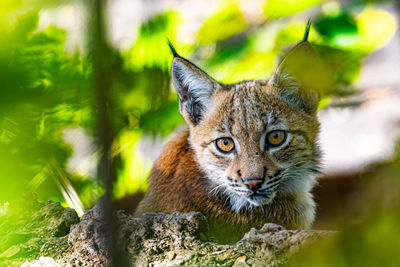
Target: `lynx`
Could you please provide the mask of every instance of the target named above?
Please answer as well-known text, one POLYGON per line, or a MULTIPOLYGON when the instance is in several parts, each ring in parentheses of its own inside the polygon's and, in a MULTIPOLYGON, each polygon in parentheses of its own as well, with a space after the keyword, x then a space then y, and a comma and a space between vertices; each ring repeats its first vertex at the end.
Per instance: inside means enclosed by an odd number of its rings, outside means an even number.
POLYGON ((290 229, 300 229, 309 228, 314 220, 315 204, 310 193, 319 172, 319 163, 320 153, 317 142, 319 124, 316 114, 322 88, 325 83, 318 80, 324 74, 317 63, 321 62, 308 40, 309 25, 303 39, 284 58, 270 80, 247 80, 231 84, 224 84, 213 79, 198 67, 178 54, 170 43, 173 59, 171 71, 172 80, 178 95, 180 106, 180 112, 189 127, 167 145, 151 171, 149 178, 149 189, 134 215, 139 216, 146 212, 160 212, 171 213, 175 211, 185 212, 196 211, 202 212, 208 219, 213 230, 229 241, 233 233, 241 234, 251 227, 261 227, 268 222, 276 223, 290 229))

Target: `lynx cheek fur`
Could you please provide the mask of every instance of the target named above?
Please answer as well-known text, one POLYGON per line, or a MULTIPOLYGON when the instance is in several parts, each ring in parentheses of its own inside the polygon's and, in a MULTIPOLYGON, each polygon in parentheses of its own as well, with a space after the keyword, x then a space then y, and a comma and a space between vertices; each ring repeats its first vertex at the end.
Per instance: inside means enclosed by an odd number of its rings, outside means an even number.
POLYGON ((181 114, 185 119, 189 128, 168 144, 153 168, 149 177, 150 184, 145 197, 140 204, 135 215, 139 216, 146 212, 199 211, 206 215, 212 227, 242 233, 252 227, 259 227, 268 222, 278 223, 290 229, 301 229, 310 227, 314 219, 315 204, 310 193, 318 173, 320 153, 316 142, 319 130, 319 124, 316 116, 320 89, 302 73, 297 77, 298 69, 307 71, 310 65, 298 67, 298 62, 319 60, 307 40, 309 26, 304 39, 289 52, 269 81, 251 80, 230 84, 223 84, 216 81, 192 63, 178 55, 171 45, 174 56, 171 73, 174 85, 178 93, 181 114))

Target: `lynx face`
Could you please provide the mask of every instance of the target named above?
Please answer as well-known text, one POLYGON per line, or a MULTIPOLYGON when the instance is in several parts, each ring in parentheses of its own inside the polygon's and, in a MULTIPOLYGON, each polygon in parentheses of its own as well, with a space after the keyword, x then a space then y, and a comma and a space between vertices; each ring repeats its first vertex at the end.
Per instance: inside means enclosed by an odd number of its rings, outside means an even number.
MULTIPOLYGON (((318 89, 304 88, 301 82, 307 79, 299 79, 291 72, 290 59, 285 59, 272 78, 268 81, 253 80, 230 84, 218 83, 193 64, 182 58, 173 50, 175 56, 172 65, 172 77, 180 102, 180 111, 190 128, 190 143, 196 155, 196 159, 204 173, 209 184, 209 195, 215 195, 237 212, 268 204, 281 196, 289 195, 309 198, 309 192, 318 173, 318 165, 319 151, 316 143, 319 126, 316 116, 319 94, 318 89)), ((295 48, 306 52, 308 58, 311 46, 306 42, 302 42, 295 48)))

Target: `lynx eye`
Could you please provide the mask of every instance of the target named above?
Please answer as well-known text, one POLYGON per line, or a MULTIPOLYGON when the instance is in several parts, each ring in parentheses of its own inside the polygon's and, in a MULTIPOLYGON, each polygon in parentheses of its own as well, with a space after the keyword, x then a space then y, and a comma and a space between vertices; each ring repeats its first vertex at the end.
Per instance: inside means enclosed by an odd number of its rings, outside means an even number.
POLYGON ((281 145, 285 142, 286 138, 287 135, 285 131, 279 130, 275 130, 268 133, 266 138, 267 142, 268 145, 272 147, 277 147, 281 145))
POLYGON ((227 153, 231 152, 235 149, 235 145, 233 140, 232 139, 227 137, 222 137, 224 138, 219 138, 215 140, 215 145, 218 150, 223 153, 227 153))

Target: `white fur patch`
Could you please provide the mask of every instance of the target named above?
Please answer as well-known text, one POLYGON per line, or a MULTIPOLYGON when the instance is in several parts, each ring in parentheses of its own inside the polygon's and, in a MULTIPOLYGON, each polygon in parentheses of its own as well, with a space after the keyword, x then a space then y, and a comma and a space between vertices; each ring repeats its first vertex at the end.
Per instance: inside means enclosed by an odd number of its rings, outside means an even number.
POLYGON ((212 107, 211 94, 212 96, 213 85, 209 78, 204 76, 198 72, 194 71, 190 68, 189 68, 183 63, 179 61, 174 61, 174 67, 173 74, 176 75, 176 81, 180 81, 182 83, 177 85, 180 88, 187 88, 189 94, 193 95, 193 100, 197 101, 207 108, 212 107))

